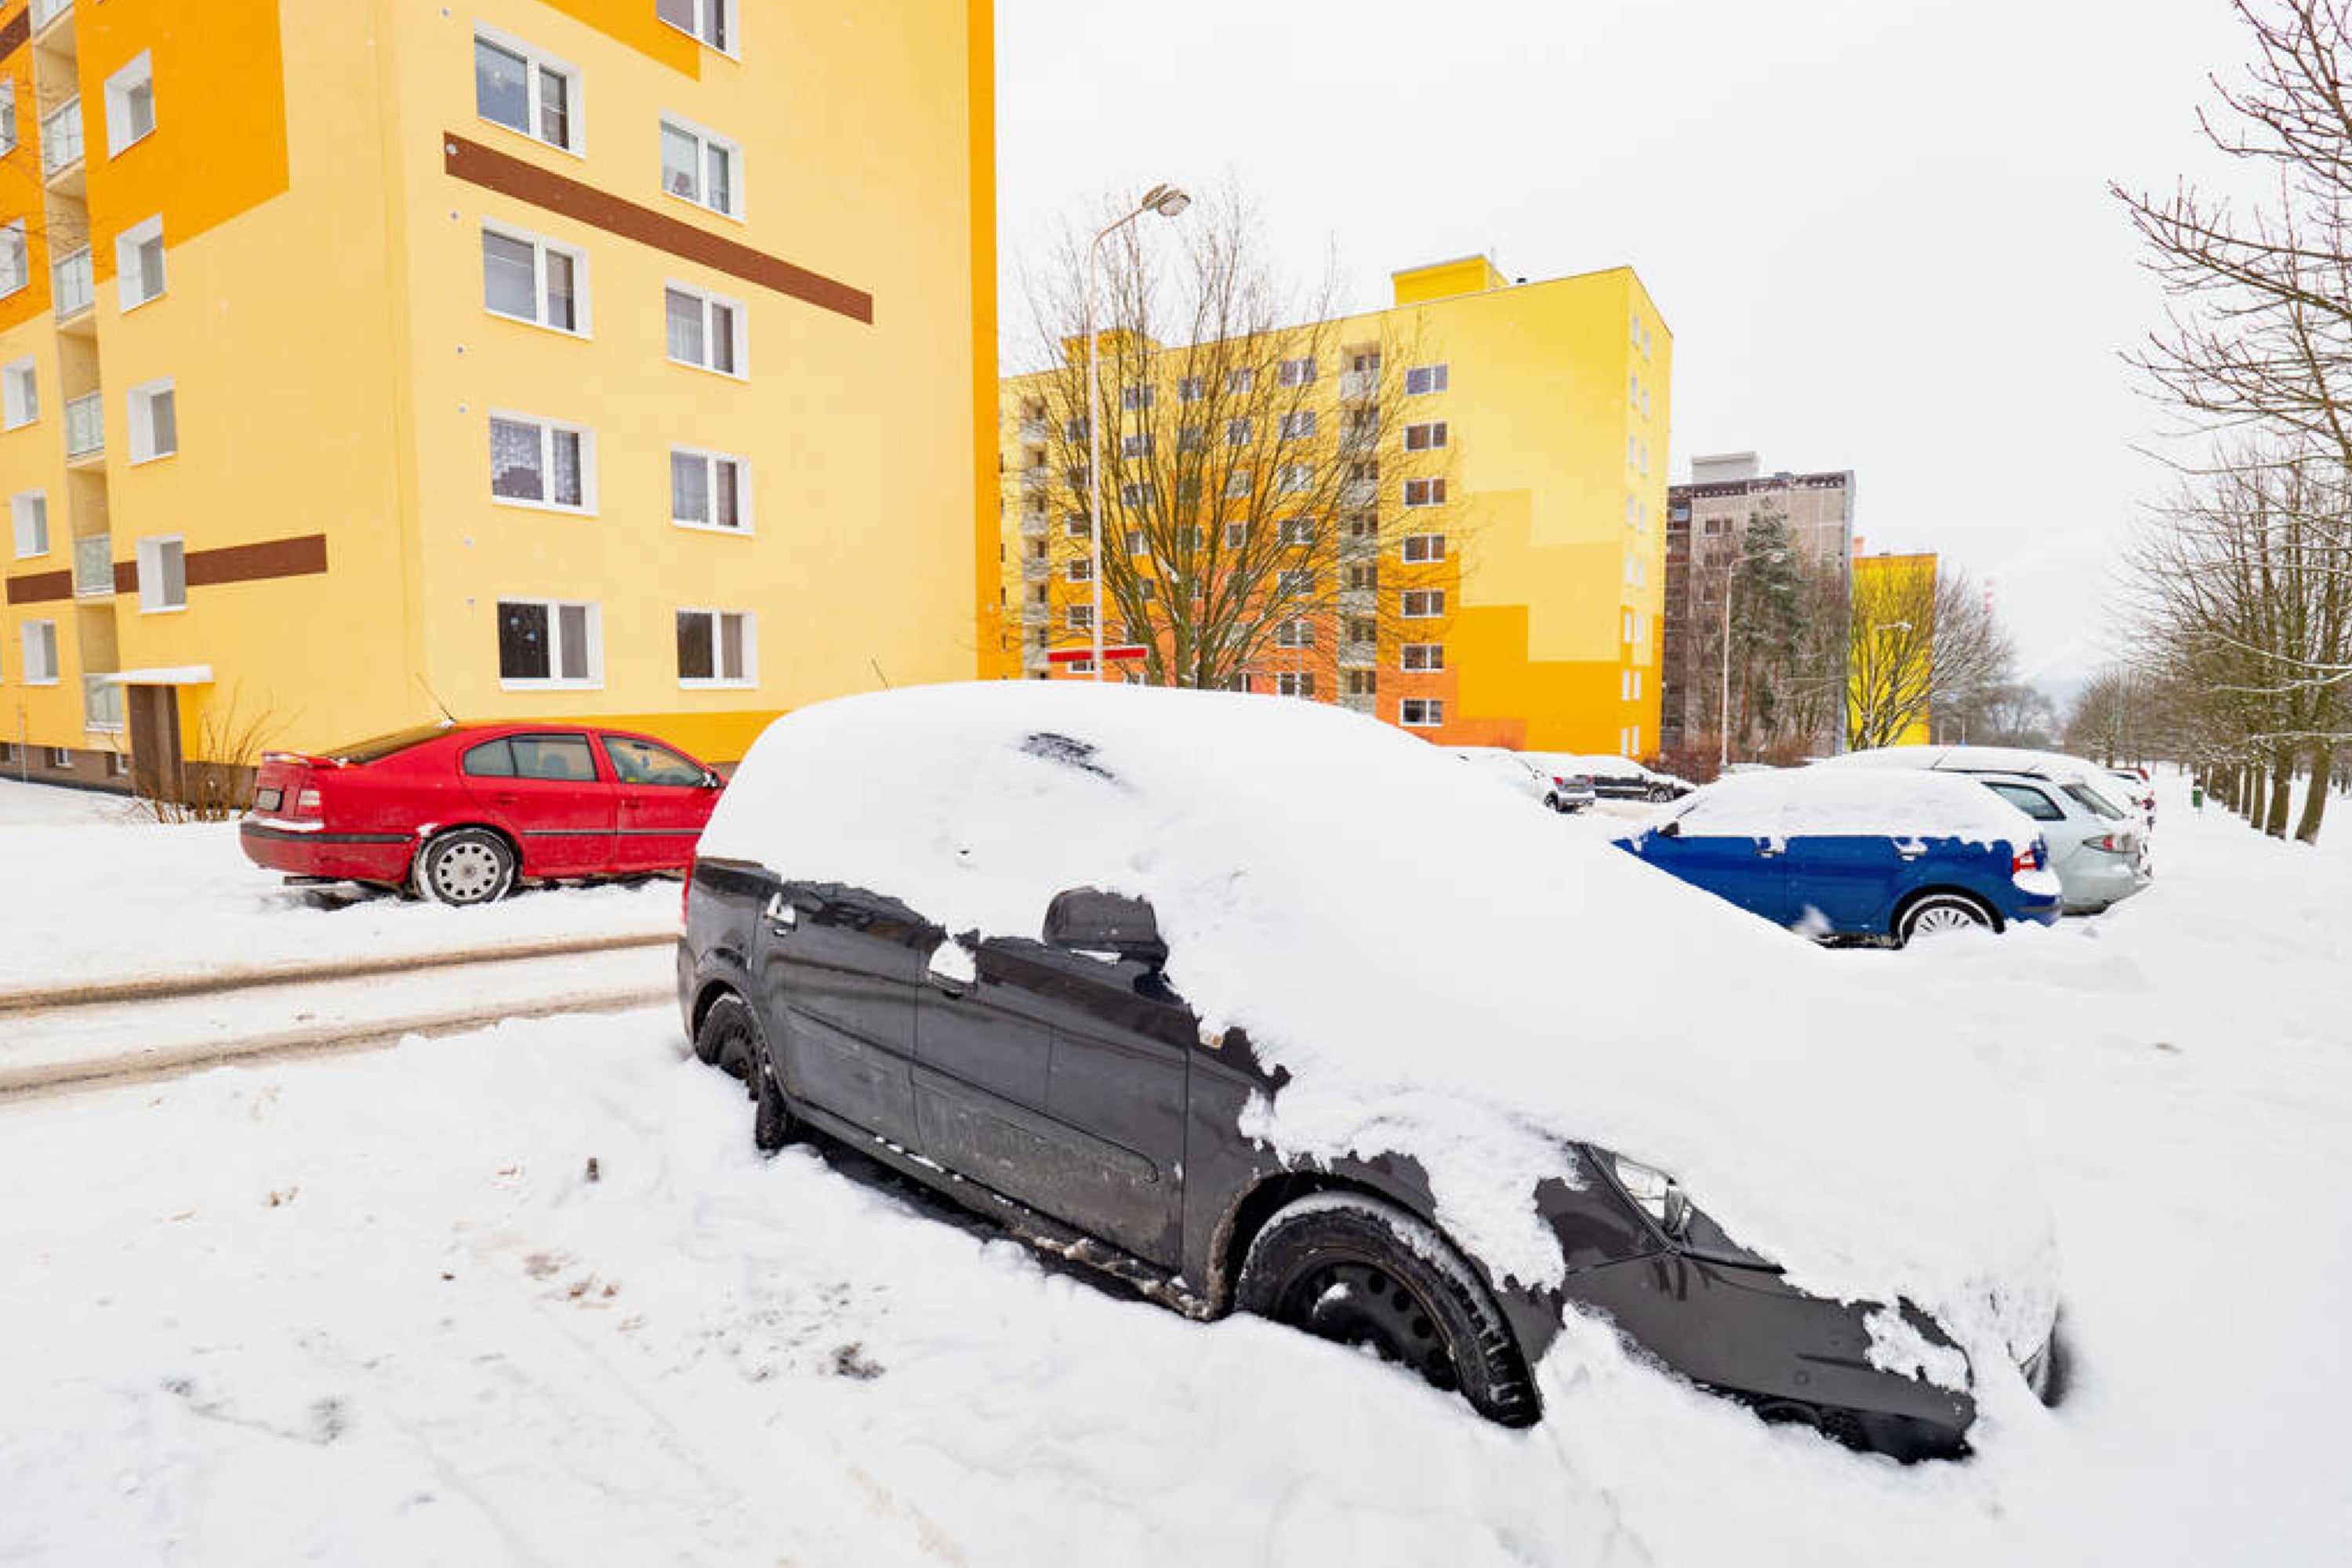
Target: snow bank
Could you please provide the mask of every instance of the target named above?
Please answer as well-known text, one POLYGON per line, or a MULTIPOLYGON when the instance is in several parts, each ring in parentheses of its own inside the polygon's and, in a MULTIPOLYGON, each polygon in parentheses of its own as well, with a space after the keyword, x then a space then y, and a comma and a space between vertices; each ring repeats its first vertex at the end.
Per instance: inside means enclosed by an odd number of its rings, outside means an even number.
POLYGON ((1010 683, 907 690, 818 705, 781 719, 756 742, 710 821, 700 852, 889 892, 951 930, 1034 937, 1054 893, 1089 883, 1150 900, 1171 949, 1168 975, 1211 1026, 1244 1024, 1261 1057, 1294 1074, 1257 1127, 1293 1155, 1410 1149, 1430 1171, 1443 1223, 1498 1271, 1535 1284, 1559 1279, 1564 1262, 1529 1201, 1538 1179, 1564 1171, 1561 1138, 1586 1139, 1670 1171, 1735 1235, 1783 1263, 1801 1286, 1845 1300, 1904 1295, 1934 1311, 1989 1363, 2042 1337, 2056 1305, 2047 1213, 2001 1103, 1976 1071, 1890 996, 1857 1002, 1828 955, 1542 814, 1507 809, 1479 773, 1411 736, 1335 709, 1224 694, 1010 683))
POLYGON ((1781 839, 1803 836, 1855 836, 1956 838, 1968 843, 2009 846, 2020 852, 2029 850, 2042 837, 2032 820, 1971 778, 1927 772, 1803 769, 1730 775, 1699 790, 1658 820, 1677 820, 1686 834, 1781 839))

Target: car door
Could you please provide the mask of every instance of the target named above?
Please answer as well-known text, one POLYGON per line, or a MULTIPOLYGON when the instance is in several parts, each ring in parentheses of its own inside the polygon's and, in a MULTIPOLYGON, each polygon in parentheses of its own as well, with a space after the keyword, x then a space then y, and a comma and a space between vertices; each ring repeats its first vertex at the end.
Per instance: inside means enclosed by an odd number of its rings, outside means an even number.
POLYGON ((473 805, 486 819, 506 831, 520 847, 523 875, 537 877, 585 876, 612 869, 615 819, 614 788, 609 774, 601 771, 588 735, 580 730, 515 732, 463 749, 458 771, 473 805))
POLYGON ((943 955, 920 1006, 914 1091, 923 1152, 950 1169, 1150 1261, 1173 1265, 1179 1258, 1186 1082, 1198 1023, 1151 961, 1066 950, 1029 940, 997 938, 964 949, 968 962, 943 955))
POLYGON ((1681 819, 1647 833, 1635 842, 1636 853, 1662 869, 1776 923, 1791 923, 1799 913, 1790 902, 1782 840, 1751 834, 1713 835, 1681 819))
POLYGON ((617 869, 635 872, 681 869, 687 865, 717 797, 709 772, 699 763, 669 748, 642 737, 604 733, 599 738, 614 777, 615 808, 614 863, 617 869))
POLYGON ((775 1058, 787 1095, 904 1147, 919 1149, 909 1076, 916 1039, 917 1004, 928 958, 944 933, 906 906, 883 895, 843 885, 787 882, 772 897, 758 923, 751 965, 768 1018, 782 1022, 775 1058))
POLYGON ((1917 877, 1936 847, 1928 839, 1878 835, 1823 835, 1791 837, 1783 860, 1788 882, 1788 900, 1798 923, 1824 925, 1831 931, 1846 934, 1885 934, 1900 889, 1917 877))

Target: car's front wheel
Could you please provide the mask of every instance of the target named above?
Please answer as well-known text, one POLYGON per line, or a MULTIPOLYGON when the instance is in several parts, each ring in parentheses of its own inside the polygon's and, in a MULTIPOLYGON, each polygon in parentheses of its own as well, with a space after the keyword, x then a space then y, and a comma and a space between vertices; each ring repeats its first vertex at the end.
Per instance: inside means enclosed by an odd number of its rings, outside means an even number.
POLYGON ((697 1058, 742 1079, 755 1105, 754 1145, 764 1152, 781 1148, 793 1135, 793 1119, 783 1097, 773 1058, 755 1011, 741 996, 730 993, 713 1002, 697 1030, 694 1046, 697 1058))
POLYGON ((513 851, 499 835, 481 828, 463 828, 442 833, 430 839, 416 856, 412 873, 416 890, 424 897, 446 905, 475 905, 497 900, 511 889, 516 866, 513 851))
POLYGON ((1938 893, 1924 896, 1906 907, 1896 920, 1894 933, 1898 945, 1906 945, 1918 937, 1948 933, 1955 931, 1998 930, 1998 921, 1991 911, 1977 900, 1961 894, 1938 893))
POLYGON ((1253 1240, 1244 1261, 1236 1293, 1242 1309, 1411 1368, 1437 1388, 1459 1392, 1483 1415, 1509 1426, 1531 1425, 1539 1412, 1532 1381, 1498 1308, 1469 1266, 1434 1229, 1393 1204, 1352 1192, 1307 1195, 1276 1214, 1253 1240))

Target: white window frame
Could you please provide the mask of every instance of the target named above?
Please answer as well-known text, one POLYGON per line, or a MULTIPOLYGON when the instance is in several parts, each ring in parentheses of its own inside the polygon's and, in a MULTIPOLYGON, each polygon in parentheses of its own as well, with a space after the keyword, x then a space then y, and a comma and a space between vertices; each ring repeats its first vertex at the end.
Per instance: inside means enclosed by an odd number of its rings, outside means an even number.
POLYGON ((57 639, 56 622, 50 619, 27 620, 20 624, 20 679, 25 685, 53 686, 60 684, 57 639), (36 658, 37 644, 41 657, 36 658))
POLYGON ((1284 464, 1277 467, 1276 489, 1277 493, 1293 494, 1305 492, 1311 488, 1313 478, 1313 466, 1305 464, 1284 464))
POLYGON ((1440 618, 1444 615, 1444 591, 1441 589, 1417 589, 1402 591, 1400 597, 1400 616, 1406 619, 1440 618))
POLYGON ((175 388, 173 378, 166 377, 131 387, 126 394, 131 464, 137 465, 168 458, 177 454, 178 421, 175 388), (153 404, 160 396, 170 396, 173 408, 173 444, 168 449, 157 446, 153 426, 153 404))
POLYGON ((1277 577, 1277 592, 1287 595, 1313 595, 1316 591, 1316 572, 1311 568, 1282 569, 1277 577))
POLYGON ((74 754, 71 749, 63 746, 52 745, 47 748, 47 761, 50 767, 62 770, 71 770, 74 765, 74 754))
POLYGON ((1315 409, 1289 411, 1281 416, 1279 424, 1279 438, 1286 440, 1311 438, 1317 434, 1318 417, 1315 409))
POLYGON ((673 444, 668 450, 673 460, 683 458, 701 459, 704 467, 706 495, 711 499, 715 510, 718 490, 716 470, 722 464, 733 467, 738 525, 731 526, 717 521, 699 521, 677 516, 675 485, 672 481, 671 520, 674 526, 698 531, 750 537, 753 531, 751 468, 749 459, 734 454, 673 444))
POLYGON ((167 290, 167 274, 163 257, 163 221, 160 214, 121 231, 115 240, 118 313, 127 313, 162 297, 167 290), (142 268, 133 268, 132 261, 151 240, 156 246, 159 273, 151 290, 132 299, 126 294, 126 279, 137 275, 143 286, 147 281, 142 268))
POLYGON ((1412 643, 1400 646, 1400 668, 1405 671, 1418 673, 1441 672, 1444 668, 1444 645, 1440 643, 1412 643))
POLYGON ((498 309, 489 302, 486 257, 483 307, 485 313, 501 320, 530 325, 562 335, 593 338, 590 296, 590 256, 584 249, 499 221, 484 218, 479 226, 483 238, 496 237, 531 247, 534 316, 520 316, 498 309), (570 327, 558 326, 547 319, 548 300, 547 257, 551 252, 563 257, 572 263, 572 298, 576 325, 570 327))
POLYGON ((1253 421, 1247 417, 1236 417, 1226 420, 1225 445, 1229 447, 1242 447, 1251 444, 1253 437, 1253 421))
POLYGON ((1401 559, 1406 563, 1433 563, 1446 560, 1446 537, 1442 533, 1423 533, 1404 536, 1401 542, 1401 559))
POLYGON ((1090 558, 1082 557, 1069 560, 1065 566, 1065 581, 1070 584, 1087 584, 1093 582, 1093 563, 1090 558))
POLYGON ((1442 506, 1446 503, 1444 478, 1407 479, 1402 485, 1402 505, 1407 508, 1420 508, 1442 506))
POLYGON ((680 670, 677 684, 684 689, 752 689, 759 684, 755 612, 686 605, 677 611, 674 620, 690 616, 709 618, 713 673, 710 677, 688 677, 680 670), (723 622, 730 617, 740 622, 741 671, 733 677, 723 672, 723 622))
POLYGON ((705 47, 733 58, 740 58, 741 9, 737 0, 684 0, 693 12, 693 26, 683 26, 656 11, 656 18, 665 25, 693 37, 705 47))
POLYGON ((1292 617, 1280 622, 1276 628, 1275 646, 1285 648, 1310 648, 1315 646, 1313 624, 1307 617, 1292 617))
POLYGON ((29 252, 26 236, 26 220, 19 218, 0 227, 0 297, 11 296, 30 285, 29 252))
POLYGON ((475 24, 474 39, 523 58, 526 68, 526 126, 517 127, 482 114, 478 82, 476 88, 476 115, 481 121, 580 158, 586 158, 584 77, 581 68, 509 33, 486 24, 475 24), (562 77, 567 83, 566 124, 568 141, 552 142, 538 132, 542 121, 542 70, 562 77))
POLYGON ((1247 394, 1255 389, 1255 367, 1244 367, 1227 371, 1225 377, 1225 390, 1230 395, 1247 394))
POLYGON ((1180 403, 1200 402, 1205 395, 1205 378, 1198 376, 1184 376, 1178 379, 1177 391, 1180 403))
POLYGON ((1312 699, 1315 695, 1315 678, 1313 672, 1299 672, 1283 671, 1276 675, 1276 694, 1280 696, 1312 699))
POLYGON ((489 436, 490 496, 493 504, 573 515, 593 515, 598 508, 595 471, 595 431, 583 425, 507 409, 488 410, 486 434, 489 436), (540 433, 540 468, 543 491, 552 470, 552 434, 557 431, 571 432, 580 437, 581 502, 576 505, 548 500, 499 495, 495 489, 497 479, 495 435, 490 426, 498 423, 534 426, 540 433))
POLYGON ((15 493, 10 499, 14 557, 18 560, 37 558, 48 554, 52 542, 49 532, 45 489, 35 489, 15 493), (26 548, 35 536, 35 525, 28 518, 37 519, 37 548, 26 548))
POLYGON ((143 50, 107 79, 104 89, 109 159, 116 157, 153 134, 160 122, 151 51, 143 50), (141 85, 146 86, 149 109, 149 126, 134 134, 125 134, 132 95, 141 85))
POLYGON ((0 428, 14 430, 36 423, 40 415, 37 360, 33 355, 25 355, 0 368, 0 428))
POLYGON ((1436 728, 1444 725, 1444 700, 1433 698, 1405 698, 1400 701, 1399 722, 1402 727, 1415 728, 1436 728))
POLYGON ((185 547, 183 534, 140 537, 136 544, 137 577, 141 614, 152 615, 184 612, 188 608, 185 567, 185 547), (167 548, 178 552, 180 565, 179 596, 176 602, 166 600, 163 565, 167 548))
POLYGON ((1153 435, 1149 432, 1123 434, 1120 438, 1120 456, 1122 459, 1138 459, 1153 456, 1153 435))
POLYGON ((1315 357, 1310 355, 1281 360, 1277 367, 1277 384, 1283 387, 1297 387, 1311 384, 1318 375, 1315 357))
POLYGON ((1313 543, 1315 537, 1314 518, 1300 516, 1282 520, 1278 522, 1277 543, 1286 546, 1304 546, 1313 543))
POLYGON ((693 139, 697 144, 697 195, 691 196, 672 188, 667 176, 658 132, 656 139, 656 171, 664 195, 740 222, 745 218, 746 203, 744 155, 741 142, 677 114, 663 110, 658 118, 661 128, 693 139), (706 199, 709 194, 709 148, 721 148, 729 153, 729 206, 719 206, 706 199))
POLYGON ((1091 630, 1093 624, 1092 605, 1073 605, 1066 607, 1066 625, 1070 630, 1091 630))
POLYGON ((1410 452, 1443 449, 1448 446, 1448 421, 1438 420, 1409 424, 1403 427, 1403 450, 1410 452), (1415 439, 1416 434, 1421 437, 1418 445, 1415 439))
POLYGON ((669 362, 738 381, 748 378, 748 317, 746 304, 740 300, 676 279, 665 280, 663 331, 665 353, 669 362), (733 368, 724 369, 714 363, 679 358, 668 353, 668 298, 670 291, 693 299, 701 306, 703 339, 707 352, 717 340, 712 322, 714 307, 729 311, 733 368))
POLYGON ((1122 386, 1120 394, 1120 406, 1123 411, 1132 412, 1148 410, 1153 407, 1155 401, 1155 388, 1148 383, 1136 383, 1122 386))
POLYGON ((1436 362, 1432 363, 1406 368, 1404 378, 1405 395, 1423 395, 1443 393, 1448 390, 1450 379, 1450 362, 1436 362))
POLYGON ((500 595, 494 597, 492 650, 494 663, 499 658, 500 640, 498 618, 506 605, 534 605, 548 611, 549 665, 551 672, 560 670, 563 665, 561 610, 575 607, 585 611, 586 677, 568 678, 553 673, 544 678, 509 678, 501 669, 498 678, 502 689, 521 690, 555 689, 602 689, 604 681, 600 602, 554 600, 528 595, 500 595))
POLYGON ((1246 546, 1249 531, 1249 523, 1245 521, 1227 521, 1224 527, 1224 544, 1227 549, 1241 549, 1246 546))

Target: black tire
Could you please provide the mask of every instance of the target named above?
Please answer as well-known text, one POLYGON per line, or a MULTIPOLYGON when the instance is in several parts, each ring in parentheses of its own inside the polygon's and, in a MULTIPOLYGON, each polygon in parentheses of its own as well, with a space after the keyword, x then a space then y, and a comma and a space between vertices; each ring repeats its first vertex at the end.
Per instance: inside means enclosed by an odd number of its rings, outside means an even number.
POLYGON ((1540 1413, 1531 1377, 1499 1309, 1470 1267, 1434 1229, 1393 1204, 1351 1192, 1312 1194, 1275 1214, 1252 1241, 1241 1271, 1235 1297, 1241 1309, 1339 1342, 1371 1350, 1382 1359, 1411 1368, 1437 1388, 1460 1393, 1484 1415, 1510 1426, 1532 1426, 1540 1413))
POLYGON ((755 1103, 754 1142, 762 1152, 771 1152, 782 1146, 792 1137, 793 1119, 785 1103, 772 1057, 755 1010, 739 995, 730 992, 712 1003, 697 1031, 694 1047, 698 1058, 742 1080, 755 1103))
POLYGON ((1570 809, 1555 792, 1547 795, 1544 804, 1555 813, 1565 813, 1570 809))
POLYGON ((1963 893, 1934 892, 1921 896, 1905 906, 1895 919, 1893 933, 1897 946, 1906 945, 1916 936, 1973 928, 1998 931, 2000 923, 1996 914, 1979 900, 1963 893))
POLYGON ((415 855, 411 878, 420 897, 446 905, 467 906, 497 901, 513 889, 516 868, 515 854, 500 836, 483 828, 459 828, 436 835, 415 855))

